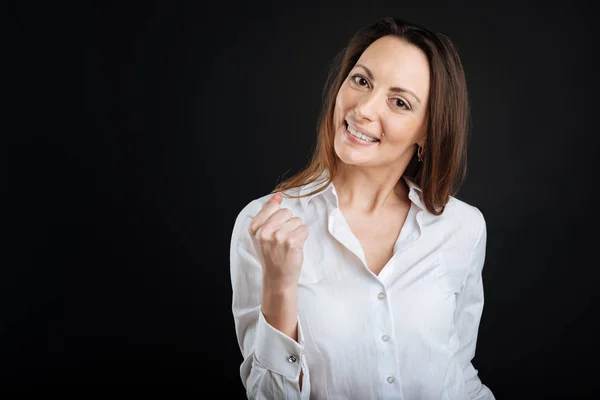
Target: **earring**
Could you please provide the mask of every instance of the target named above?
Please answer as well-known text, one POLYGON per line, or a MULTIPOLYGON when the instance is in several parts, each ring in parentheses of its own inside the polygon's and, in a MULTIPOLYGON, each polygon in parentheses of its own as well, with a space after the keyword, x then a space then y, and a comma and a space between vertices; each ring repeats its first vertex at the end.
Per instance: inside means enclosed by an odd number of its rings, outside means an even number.
POLYGON ((418 146, 417 154, 418 160, 419 162, 423 162, 423 158, 422 157, 424 150, 424 148, 420 146, 418 146))

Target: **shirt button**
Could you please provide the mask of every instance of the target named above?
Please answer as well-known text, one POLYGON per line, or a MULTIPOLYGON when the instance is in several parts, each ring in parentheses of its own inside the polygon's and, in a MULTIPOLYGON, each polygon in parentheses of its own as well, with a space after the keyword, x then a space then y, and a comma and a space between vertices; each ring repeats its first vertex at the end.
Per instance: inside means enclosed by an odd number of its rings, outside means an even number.
POLYGON ((288 358, 288 362, 293 363, 295 363, 297 361, 297 357, 294 355, 290 355, 288 358))
POLYGON ((387 381, 387 382, 391 384, 391 382, 392 384, 395 380, 393 376, 388 376, 387 381))
POLYGON ((377 297, 381 300, 385 298, 385 294, 382 292, 380 292, 377 297))
POLYGON ((383 335, 382 338, 383 341, 386 342, 389 340, 389 336, 387 335, 383 335))

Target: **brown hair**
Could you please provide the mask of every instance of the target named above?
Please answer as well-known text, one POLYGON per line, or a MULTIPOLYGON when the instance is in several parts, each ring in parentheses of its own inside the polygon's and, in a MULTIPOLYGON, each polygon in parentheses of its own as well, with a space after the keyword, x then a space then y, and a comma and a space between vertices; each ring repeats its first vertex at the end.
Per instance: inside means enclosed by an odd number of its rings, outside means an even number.
MULTIPOLYGON (((421 26, 398 19, 387 17, 378 20, 370 26, 360 29, 351 39, 348 46, 337 55, 330 70, 323 93, 323 105, 317 127, 318 131, 316 148, 308 165, 302 170, 290 178, 278 184, 272 193, 302 186, 313 182, 321 176, 322 172, 326 169, 330 172, 329 179, 320 187, 305 196, 317 193, 324 189, 335 176, 338 158, 333 147, 334 136, 333 115, 337 93, 347 76, 362 54, 373 42, 382 37, 392 35, 400 38, 422 50, 428 59, 430 67, 430 87, 428 113, 428 130, 423 161, 419 163, 415 145, 415 154, 403 174, 411 179, 423 190, 423 202, 428 211, 435 215, 442 214, 450 196, 455 195, 466 176, 469 111, 468 98, 464 71, 456 49, 449 39, 443 34, 433 32, 421 26)), ((288 196, 295 198, 303 196, 288 196)))

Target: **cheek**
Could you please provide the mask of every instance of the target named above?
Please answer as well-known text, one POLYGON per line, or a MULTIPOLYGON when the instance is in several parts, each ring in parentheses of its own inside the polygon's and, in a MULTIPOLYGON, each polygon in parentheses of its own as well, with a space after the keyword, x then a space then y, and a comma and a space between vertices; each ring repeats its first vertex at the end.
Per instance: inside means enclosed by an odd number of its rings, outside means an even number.
POLYGON ((343 106, 344 102, 344 97, 343 90, 340 90, 337 95, 336 98, 336 107, 339 107, 343 106))
POLYGON ((384 124, 383 128, 387 138, 392 142, 397 142, 416 139, 419 136, 422 129, 422 125, 421 121, 411 118, 394 118, 393 120, 389 120, 384 124))
POLYGON ((344 108, 345 110, 344 104, 345 104, 342 96, 340 92, 338 94, 335 101, 334 114, 334 123, 337 123, 336 124, 340 122, 344 119, 344 113, 345 115, 344 108))

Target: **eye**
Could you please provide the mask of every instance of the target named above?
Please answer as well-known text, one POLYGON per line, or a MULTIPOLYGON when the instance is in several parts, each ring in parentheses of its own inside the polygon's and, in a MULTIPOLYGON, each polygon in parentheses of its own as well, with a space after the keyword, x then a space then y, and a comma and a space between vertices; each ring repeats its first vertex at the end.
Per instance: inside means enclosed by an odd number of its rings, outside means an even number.
POLYGON ((403 99, 399 98, 394 98, 392 99, 395 107, 402 108, 408 110, 410 109, 408 105, 403 99))
POLYGON ((351 83, 352 83, 361 87, 367 87, 368 85, 368 81, 366 78, 359 74, 355 74, 351 76, 351 83))

